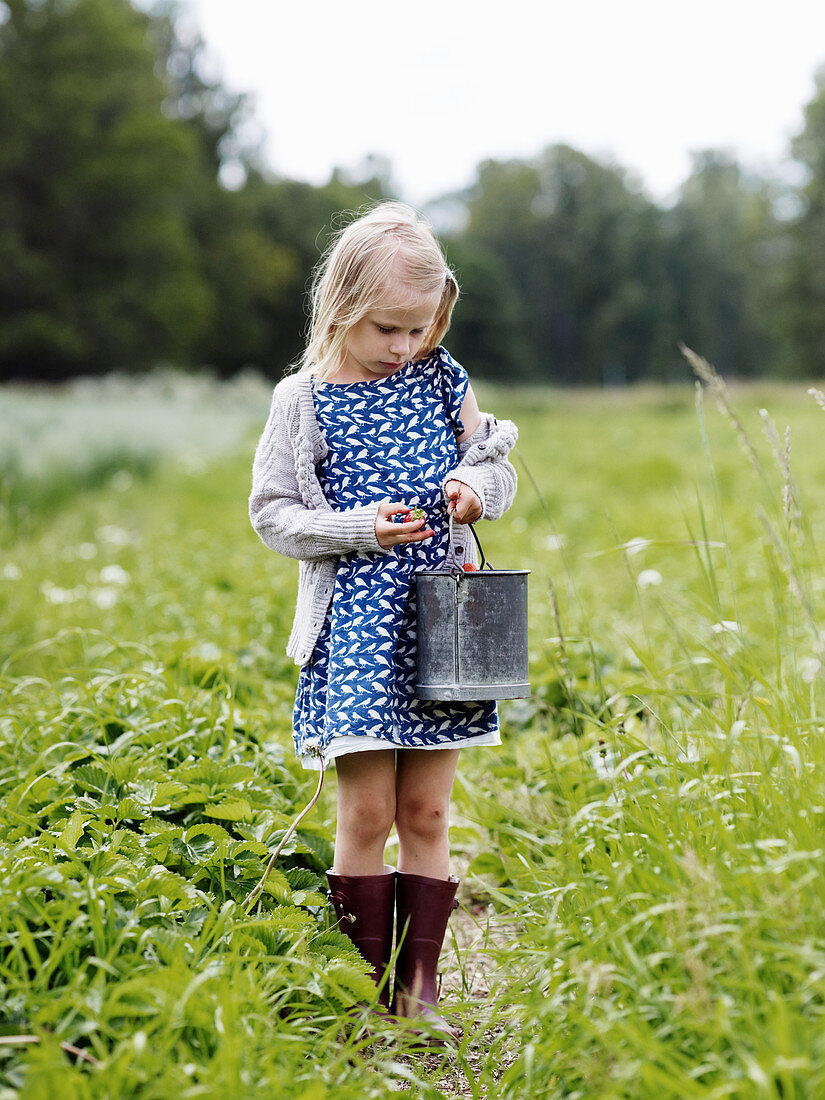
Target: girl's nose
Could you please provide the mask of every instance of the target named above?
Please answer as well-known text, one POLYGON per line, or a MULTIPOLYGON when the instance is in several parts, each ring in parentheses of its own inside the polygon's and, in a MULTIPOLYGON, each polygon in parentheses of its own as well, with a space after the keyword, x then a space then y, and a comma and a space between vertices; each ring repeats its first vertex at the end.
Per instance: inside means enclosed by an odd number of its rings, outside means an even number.
POLYGON ((408 355, 410 344, 410 338, 403 336, 397 336, 395 340, 393 341, 390 349, 392 354, 397 355, 399 359, 404 358, 408 355))

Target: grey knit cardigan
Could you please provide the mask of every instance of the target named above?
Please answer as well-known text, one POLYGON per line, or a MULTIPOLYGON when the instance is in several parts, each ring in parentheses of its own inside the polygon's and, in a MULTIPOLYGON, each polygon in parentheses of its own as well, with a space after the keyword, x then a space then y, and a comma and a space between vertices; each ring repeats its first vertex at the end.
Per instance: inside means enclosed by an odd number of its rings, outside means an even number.
MULTIPOLYGON (((296 611, 286 651, 300 666, 309 661, 332 597, 339 556, 352 553, 383 554, 395 552, 381 547, 374 532, 379 502, 334 511, 324 495, 316 473, 316 464, 326 456, 329 449, 315 415, 311 375, 298 372, 286 377, 275 386, 269 416, 256 450, 249 507, 252 526, 267 547, 299 561, 299 581, 296 611)), ((517 473, 506 457, 517 440, 517 429, 511 421, 497 421, 491 414, 481 413, 481 424, 469 439, 457 446, 458 464, 443 481, 453 478, 471 486, 482 502, 482 518, 499 519, 515 499, 517 473)), ((455 548, 459 560, 476 561, 474 542, 465 525, 456 525, 455 548)))

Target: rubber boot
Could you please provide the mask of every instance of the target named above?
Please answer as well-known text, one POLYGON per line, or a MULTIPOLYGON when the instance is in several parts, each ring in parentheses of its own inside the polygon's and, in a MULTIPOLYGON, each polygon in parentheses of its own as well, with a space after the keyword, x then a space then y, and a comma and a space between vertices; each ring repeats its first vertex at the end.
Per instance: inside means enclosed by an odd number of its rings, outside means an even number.
POLYGON ((387 972, 391 960, 393 933, 393 917, 396 871, 386 865, 384 874, 373 876, 340 876, 331 871, 326 872, 330 891, 330 898, 338 920, 338 927, 354 944, 372 968, 372 977, 378 987, 384 981, 379 993, 379 1002, 387 1010, 389 1006, 390 984, 387 972))
POLYGON ((446 1022, 438 1013, 437 965, 450 914, 458 905, 455 896, 459 883, 457 879, 442 880, 398 872, 396 878, 396 923, 398 939, 393 1010, 400 1017, 418 1017, 427 1023, 426 1035, 436 1042, 452 1042, 460 1040, 460 1033, 446 1022))

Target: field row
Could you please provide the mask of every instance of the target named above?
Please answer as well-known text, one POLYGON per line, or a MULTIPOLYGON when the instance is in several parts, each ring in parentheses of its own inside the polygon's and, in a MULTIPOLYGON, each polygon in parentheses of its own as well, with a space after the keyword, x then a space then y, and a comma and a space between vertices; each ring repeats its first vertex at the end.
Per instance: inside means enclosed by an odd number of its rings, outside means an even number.
POLYGON ((817 1096, 825 1090, 823 835, 825 792, 821 537, 825 456, 819 444, 823 413, 801 388, 719 391, 723 409, 682 389, 615 394, 483 392, 482 404, 518 422, 520 493, 511 513, 479 531, 494 565, 531 568, 531 699, 502 705, 504 745, 462 756, 451 839, 463 906, 445 962, 446 1009, 466 1033, 457 1053, 416 1055, 412 1037, 378 1023, 368 1035, 355 1025, 350 1007, 369 992, 361 962, 330 924, 322 892, 334 823, 335 777, 282 856, 259 904, 243 906, 272 849, 315 785, 291 754, 291 711, 297 671, 282 653, 294 605, 296 568, 262 548, 245 516, 252 450, 268 404, 261 393, 241 446, 216 437, 217 459, 133 469, 30 514, 0 541, 0 864, 1 1097, 141 1098, 197 1097, 381 1097, 400 1088, 418 1096, 623 1098, 817 1096))

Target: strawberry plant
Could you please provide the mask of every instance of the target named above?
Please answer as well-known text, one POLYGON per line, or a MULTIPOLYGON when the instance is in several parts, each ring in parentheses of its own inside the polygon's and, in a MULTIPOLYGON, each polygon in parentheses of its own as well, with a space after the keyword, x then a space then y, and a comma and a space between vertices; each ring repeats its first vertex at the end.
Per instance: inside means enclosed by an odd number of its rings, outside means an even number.
POLYGON ((316 783, 293 759, 290 722, 297 670, 283 654, 295 600, 294 563, 265 554, 243 515, 254 435, 240 452, 208 466, 158 461, 93 486, 67 477, 61 497, 4 527, 0 546, 0 1100, 164 1100, 181 1097, 313 1100, 410 1096, 636 1100, 721 1096, 820 1096, 825 1088, 822 833, 825 677, 819 608, 825 598, 825 483, 820 470, 822 412, 801 389, 753 384, 739 392, 746 411, 721 415, 680 389, 540 395, 507 389, 481 402, 519 423, 519 495, 511 512, 483 532, 493 560, 531 569, 531 699, 501 702, 502 746, 460 754, 450 840, 463 903, 450 922, 456 943, 444 958, 444 1009, 466 1032, 458 1051, 417 1052, 405 1031, 377 1019, 360 1032, 358 1002, 372 993, 365 965, 330 921, 323 895, 335 817, 334 777, 283 852, 251 912, 240 905, 316 783), (757 410, 764 405, 793 427, 793 469, 788 445, 757 410))

